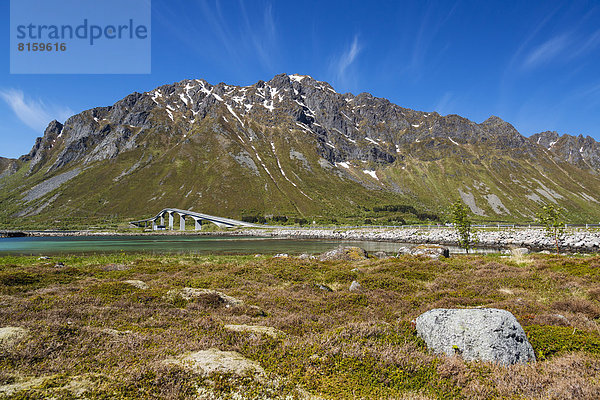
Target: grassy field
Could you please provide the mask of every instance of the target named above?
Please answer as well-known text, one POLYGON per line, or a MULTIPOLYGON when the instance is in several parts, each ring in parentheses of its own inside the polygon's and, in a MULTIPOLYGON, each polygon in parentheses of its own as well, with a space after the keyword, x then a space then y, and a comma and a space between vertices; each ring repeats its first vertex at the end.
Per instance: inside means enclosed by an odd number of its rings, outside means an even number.
POLYGON ((308 259, 243 256, 162 256, 117 254, 113 255, 51 257, 0 257, 0 328, 9 326, 27 329, 27 336, 10 345, 0 340, 0 397, 15 399, 76 398, 107 399, 215 398, 444 399, 600 399, 600 256, 574 257, 544 255, 514 256, 460 256, 438 260, 411 257, 323 262, 308 259), (416 334, 411 321, 423 312, 436 307, 477 307, 492 307, 510 310, 523 326, 536 353, 538 363, 505 368, 490 364, 432 355, 416 334), (261 377, 195 373, 185 366, 164 362, 180 355, 210 348, 236 352, 260 364, 265 372, 261 377), (245 303, 231 306, 212 294, 189 299, 169 291, 186 287, 214 289, 245 303), (275 336, 226 329, 226 325, 251 325, 273 327, 282 333, 275 336), (348 291, 353 279, 363 286, 360 292, 348 291), (142 280, 148 288, 139 288, 125 280, 142 280))

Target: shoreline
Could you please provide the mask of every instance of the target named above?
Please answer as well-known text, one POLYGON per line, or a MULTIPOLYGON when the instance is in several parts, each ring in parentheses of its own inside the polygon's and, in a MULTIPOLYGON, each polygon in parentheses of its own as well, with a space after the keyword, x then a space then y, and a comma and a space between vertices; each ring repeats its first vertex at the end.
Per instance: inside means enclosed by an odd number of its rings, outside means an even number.
MULTIPOLYGON (((58 237, 81 236, 140 236, 163 235, 210 236, 246 236, 280 238, 359 241, 371 241, 392 242, 416 244, 434 244, 446 246, 458 246, 458 238, 454 229, 434 227, 426 229, 420 228, 327 228, 320 229, 308 228, 297 229, 284 227, 278 228, 270 227, 261 229, 239 229, 227 231, 215 231, 211 232, 193 231, 118 232, 81 230, 75 231, 0 231, 0 237, 58 237)), ((501 249, 524 247, 532 251, 555 250, 554 240, 547 237, 543 229, 529 228, 480 231, 476 232, 478 240, 474 247, 501 249)), ((600 230, 594 229, 573 229, 566 232, 560 240, 559 247, 561 251, 575 253, 600 253, 600 230)))

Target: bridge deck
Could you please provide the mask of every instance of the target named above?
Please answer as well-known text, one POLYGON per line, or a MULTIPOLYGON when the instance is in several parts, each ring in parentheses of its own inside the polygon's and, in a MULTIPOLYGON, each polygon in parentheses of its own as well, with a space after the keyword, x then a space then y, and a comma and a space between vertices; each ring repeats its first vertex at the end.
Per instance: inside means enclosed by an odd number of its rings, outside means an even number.
MULTIPOLYGON (((181 218, 190 217, 196 221, 196 230, 199 227, 198 222, 205 221, 213 223, 219 226, 230 227, 263 227, 265 226, 228 218, 209 215, 192 211, 173 208, 166 208, 162 210, 154 217, 130 222, 130 225, 141 227, 143 223, 145 226, 148 222, 152 222, 153 226, 154 226, 156 222, 167 215, 169 216, 169 228, 173 230, 173 214, 178 214, 181 218)), ((180 220, 180 230, 185 230, 185 223, 180 220)))

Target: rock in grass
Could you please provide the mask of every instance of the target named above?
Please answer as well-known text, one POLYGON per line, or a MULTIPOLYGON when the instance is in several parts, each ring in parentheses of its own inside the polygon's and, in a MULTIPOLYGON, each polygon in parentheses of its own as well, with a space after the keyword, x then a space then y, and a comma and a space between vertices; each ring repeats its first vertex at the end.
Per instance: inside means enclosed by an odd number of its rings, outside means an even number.
POLYGON ((322 284, 315 284, 315 288, 319 289, 320 290, 328 292, 333 292, 333 288, 332 290, 329 286, 322 284))
POLYGON ((266 326, 248 325, 224 325, 224 329, 229 331, 247 333, 253 334, 264 335, 274 338, 277 338, 285 336, 285 333, 275 328, 266 326))
POLYGON ((124 283, 126 283, 140 289, 144 290, 149 288, 149 286, 144 282, 140 280, 125 280, 124 283))
POLYGON ((116 264, 112 263, 104 266, 102 269, 106 271, 124 271, 130 269, 129 267, 123 264, 116 264))
POLYGON ((110 335, 114 337, 118 337, 125 336, 132 334, 132 331, 128 330, 123 331, 117 330, 110 328, 105 328, 100 330, 102 332, 109 335, 110 335))
POLYGON ((445 247, 437 245, 425 244, 418 245, 407 247, 401 247, 398 252, 400 254, 411 255, 416 256, 421 255, 429 257, 433 259, 438 259, 442 257, 447 258, 449 257, 449 249, 445 247))
POLYGON ((349 288, 349 291, 358 292, 362 291, 363 288, 362 287, 359 282, 353 280, 349 288))
POLYGON ((240 353, 232 351, 222 351, 216 348, 185 354, 174 359, 169 359, 164 362, 167 364, 174 365, 178 365, 193 372, 207 377, 213 373, 232 374, 239 376, 253 376, 262 379, 265 374, 264 369, 256 362, 243 357, 240 353))
POLYGON ((214 298, 217 302, 229 307, 239 306, 243 305, 243 301, 211 289, 202 289, 186 287, 179 289, 175 289, 168 291, 166 295, 167 299, 173 300, 178 297, 186 300, 190 300, 198 298, 214 298))
POLYGON ((495 362, 504 366, 519 363, 535 362, 534 352, 521 326, 509 311, 489 308, 487 309, 434 309, 426 312, 418 317, 415 322, 418 335, 424 340, 429 348, 435 353, 451 356, 457 354, 467 361, 477 360, 495 362))
POLYGON ((303 253, 298 256, 298 259, 305 260, 313 260, 317 258, 316 256, 307 253, 303 253))
POLYGON ((332 261, 337 260, 354 261, 358 261, 363 260, 369 258, 367 253, 364 249, 357 247, 341 247, 324 253, 320 255, 319 260, 322 261, 332 261))
POLYGON ((17 327, 10 327, 6 327, 0 328, 0 349, 9 350, 16 346, 16 345, 28 335, 28 330, 23 328, 17 327))

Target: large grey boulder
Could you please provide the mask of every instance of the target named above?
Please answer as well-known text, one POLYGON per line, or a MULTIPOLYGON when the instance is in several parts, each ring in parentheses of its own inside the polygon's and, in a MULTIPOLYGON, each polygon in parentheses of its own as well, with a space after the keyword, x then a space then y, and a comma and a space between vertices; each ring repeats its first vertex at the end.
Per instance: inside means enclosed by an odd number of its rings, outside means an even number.
POLYGON ((457 354, 467 361, 477 360, 494 362, 504 365, 509 365, 520 363, 535 362, 535 357, 533 349, 527 339, 525 332, 512 314, 505 310, 490 308, 486 309, 434 309, 424 313, 415 320, 418 335, 422 338, 433 352, 450 356, 457 354))

